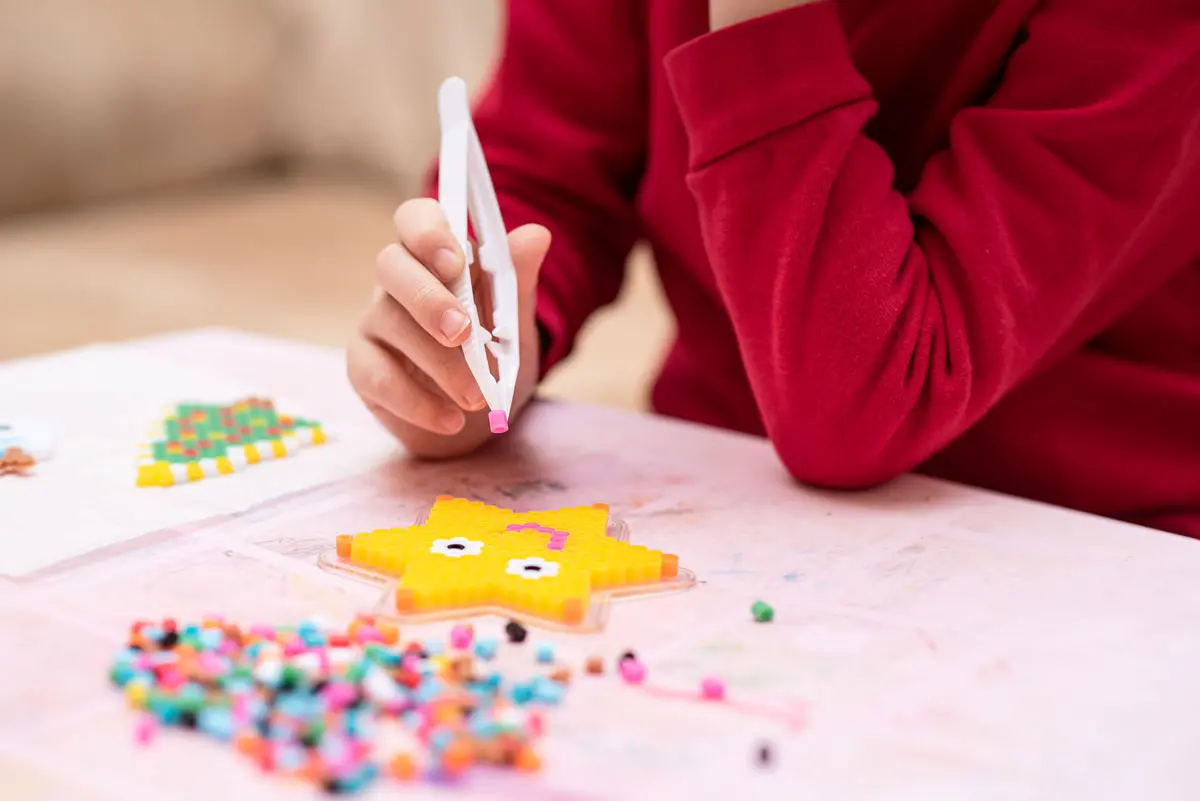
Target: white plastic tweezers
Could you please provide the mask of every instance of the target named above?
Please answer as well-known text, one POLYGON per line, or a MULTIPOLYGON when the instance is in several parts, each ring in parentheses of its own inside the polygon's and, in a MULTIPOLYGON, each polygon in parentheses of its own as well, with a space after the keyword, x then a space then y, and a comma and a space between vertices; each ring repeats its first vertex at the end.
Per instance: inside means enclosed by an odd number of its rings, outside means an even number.
POLYGON ((471 322, 470 333, 462 347, 467 363, 490 409, 489 422, 492 433, 507 432, 520 361, 517 280, 508 244, 507 234, 484 154, 471 118, 467 87, 460 78, 449 78, 440 87, 438 101, 441 135, 438 199, 465 256, 467 268, 450 288, 465 308, 471 322), (491 288, 493 328, 490 333, 481 325, 473 293, 470 267, 476 255, 491 288), (478 244, 478 253, 473 255, 468 233, 468 212, 478 244), (487 357, 489 350, 496 360, 498 377, 493 376, 487 357))

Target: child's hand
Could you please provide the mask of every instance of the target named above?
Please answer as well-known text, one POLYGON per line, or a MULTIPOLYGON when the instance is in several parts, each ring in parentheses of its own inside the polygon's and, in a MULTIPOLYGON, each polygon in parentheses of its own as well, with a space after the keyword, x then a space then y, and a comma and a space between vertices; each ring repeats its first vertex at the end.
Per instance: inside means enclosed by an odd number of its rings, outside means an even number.
MULTIPOLYGON (((464 268, 464 257, 436 200, 421 197, 402 204, 394 216, 399 241, 384 248, 377 258, 378 287, 359 328, 348 349, 348 374, 353 387, 376 417, 415 455, 434 458, 464 454, 481 445, 490 435, 486 405, 460 348, 470 328, 466 312, 446 285, 456 279, 464 268)), ((518 280, 521 354, 521 366, 513 402, 513 418, 532 395, 538 374, 539 346, 534 314, 538 272, 551 240, 548 229, 528 224, 509 233, 509 245, 518 280)), ((483 325, 490 323, 491 297, 476 265, 472 270, 475 298, 483 325)))

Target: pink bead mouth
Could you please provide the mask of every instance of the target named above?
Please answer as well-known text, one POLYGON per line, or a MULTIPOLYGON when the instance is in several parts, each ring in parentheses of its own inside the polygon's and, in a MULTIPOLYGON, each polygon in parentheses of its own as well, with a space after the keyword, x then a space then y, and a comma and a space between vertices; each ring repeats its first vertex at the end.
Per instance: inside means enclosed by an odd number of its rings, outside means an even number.
POLYGON ((509 431, 509 424, 506 412, 499 410, 494 410, 489 412, 488 416, 490 429, 493 434, 501 434, 509 431))

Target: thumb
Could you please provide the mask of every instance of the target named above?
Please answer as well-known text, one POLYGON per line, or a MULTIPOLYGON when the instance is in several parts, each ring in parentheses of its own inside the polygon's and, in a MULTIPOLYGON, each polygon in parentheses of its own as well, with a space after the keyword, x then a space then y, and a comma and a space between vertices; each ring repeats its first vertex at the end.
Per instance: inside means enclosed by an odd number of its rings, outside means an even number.
POLYGON ((508 236, 509 249, 517 276, 518 290, 523 300, 535 294, 539 272, 551 242, 551 232, 543 226, 535 224, 527 224, 512 230, 508 236))

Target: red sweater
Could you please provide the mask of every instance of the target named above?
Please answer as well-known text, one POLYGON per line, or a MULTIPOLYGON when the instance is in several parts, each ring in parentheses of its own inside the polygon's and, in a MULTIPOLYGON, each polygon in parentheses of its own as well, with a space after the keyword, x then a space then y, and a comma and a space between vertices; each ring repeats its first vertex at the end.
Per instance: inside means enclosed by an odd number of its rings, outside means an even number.
POLYGON ((1200 17, 1195 0, 826 0, 709 34, 705 0, 511 0, 505 55, 475 118, 509 227, 528 222, 547 224, 556 238, 541 275, 538 314, 548 338, 545 368, 564 358, 586 317, 618 294, 627 253, 638 238, 649 241, 679 330, 652 396, 663 414, 768 436, 790 472, 802 482, 843 489, 869 486, 913 470, 1200 537, 1200 17))

